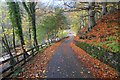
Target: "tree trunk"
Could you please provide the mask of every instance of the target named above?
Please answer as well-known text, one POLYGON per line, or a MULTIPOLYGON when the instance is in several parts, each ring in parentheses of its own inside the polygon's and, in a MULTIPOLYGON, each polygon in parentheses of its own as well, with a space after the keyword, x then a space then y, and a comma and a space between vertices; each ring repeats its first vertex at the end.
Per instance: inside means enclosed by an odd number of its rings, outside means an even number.
POLYGON ((32 47, 31 36, 31 28, 29 28, 29 33, 30 43, 30 47, 32 47))
POLYGON ((2 48, 3 48, 2 52, 7 51, 7 49, 3 42, 0 44, 2 44, 2 48))
POLYGON ((32 17, 32 23, 33 29, 34 41, 34 45, 38 45, 36 33, 36 29, 35 18, 35 2, 33 2, 31 8, 30 6, 31 10, 30 8, 31 12, 32 16, 31 14, 32 17))
POLYGON ((109 13, 111 13, 115 11, 116 10, 115 5, 115 3, 110 3, 114 5, 112 6, 110 6, 110 9, 109 13))
POLYGON ((103 2, 102 5, 102 11, 100 17, 104 15, 108 12, 107 9, 106 5, 107 6, 107 0, 106 1, 106 2, 103 2))
MULTIPOLYGON (((14 30, 14 26, 13 28, 13 48, 16 56, 17 54, 15 42, 15 37, 14 30)), ((17 56, 17 61, 19 61, 18 57, 17 56)))
POLYGON ((56 35, 58 31, 55 29, 55 40, 57 37, 57 35, 56 35))
POLYGON ((83 16, 83 11, 81 11, 81 21, 82 29, 84 27, 84 23, 83 16))
POLYGON ((62 40, 63 38, 63 28, 62 30, 62 40))
POLYGON ((33 30, 34 42, 34 46, 38 45, 37 39, 36 36, 37 38, 36 34, 36 30, 35 19, 35 11, 34 14, 32 16, 32 22, 33 30))
POLYGON ((24 53, 24 58, 27 54, 28 55, 24 47, 25 44, 24 41, 22 29, 21 22, 22 24, 21 20, 21 16, 20 13, 19 6, 18 2, 9 2, 7 3, 9 6, 10 11, 9 9, 12 25, 13 24, 15 28, 16 26, 18 30, 18 34, 21 42, 22 49, 24 53))
POLYGON ((99 18, 98 13, 97 11, 96 14, 96 18, 94 19, 98 19, 99 18))
POLYGON ((24 3, 26 2, 24 2, 22 3, 27 13, 28 13, 30 22, 32 21, 32 28, 33 34, 34 38, 33 36, 34 40, 34 46, 38 45, 37 38, 36 39, 37 35, 36 37, 36 31, 35 18, 35 9, 36 3, 34 2, 29 2, 29 7, 26 7, 28 6, 24 3))
MULTIPOLYGON (((2 37, 2 41, 6 47, 9 55, 10 55, 11 60, 10 63, 11 65, 15 64, 15 59, 14 61, 13 56, 10 50, 7 39, 5 33, 4 33, 4 37, 2 37)), ((4 31, 4 27, 2 25, 2 27, 3 33, 4 31)))
POLYGON ((10 55, 11 61, 10 61, 10 65, 14 65, 17 62, 15 61, 11 52, 5 34, 4 34, 4 38, 2 37, 2 41, 4 44, 6 46, 8 53, 10 55), (5 40, 4 40, 5 39, 5 40))
POLYGON ((92 1, 94 2, 89 2, 89 17, 88 30, 89 32, 95 25, 95 18, 94 15, 95 17, 95 12, 94 7, 95 9, 95 4, 94 0, 92 1))
POLYGON ((16 24, 18 28, 19 36, 20 38, 23 51, 25 54, 25 55, 29 55, 26 53, 26 51, 24 47, 25 43, 24 42, 23 34, 21 24, 21 20, 19 20, 20 15, 17 15, 18 14, 17 7, 15 10, 16 15, 15 16, 16 16, 16 20, 17 24, 16 24))
POLYGON ((49 42, 49 32, 48 34, 48 44, 49 42))
POLYGON ((86 17, 85 15, 85 19, 84 22, 86 26, 86 17))

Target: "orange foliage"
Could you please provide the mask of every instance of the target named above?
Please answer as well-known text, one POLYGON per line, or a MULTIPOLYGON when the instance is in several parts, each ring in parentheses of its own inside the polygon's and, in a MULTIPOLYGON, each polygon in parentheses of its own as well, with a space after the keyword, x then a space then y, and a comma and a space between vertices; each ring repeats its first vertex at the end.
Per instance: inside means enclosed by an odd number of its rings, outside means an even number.
POLYGON ((60 45, 62 42, 63 44, 63 40, 64 41, 69 38, 69 37, 65 39, 52 45, 53 46, 48 46, 48 48, 47 48, 42 52, 44 53, 40 53, 33 58, 33 60, 29 61, 27 65, 25 65, 20 69, 25 68, 25 71, 21 72, 20 73, 19 77, 15 77, 18 78, 45 78, 45 76, 46 72, 45 74, 47 67, 48 63, 52 58, 52 57, 54 54, 56 50, 60 45), (35 75, 38 74, 39 73, 39 75, 35 75))
POLYGON ((108 65, 105 64, 97 59, 91 57, 91 55, 87 54, 85 51, 78 47, 74 44, 73 45, 73 41, 71 41, 70 46, 74 52, 78 55, 81 61, 92 71, 93 75, 97 78, 117 78, 115 77, 119 75, 118 74, 113 68, 108 65), (96 67, 98 68, 100 69, 96 69, 96 67), (91 63, 92 64, 89 63, 90 61, 91 63), (95 66, 92 66, 93 65, 95 66))
MULTIPOLYGON (((109 37, 115 35, 115 33, 119 33, 120 31, 119 32, 119 27, 120 19, 119 21, 120 15, 119 16, 120 12, 120 11, 116 11, 112 13, 111 14, 102 16, 101 19, 97 19, 96 21, 97 25, 92 28, 92 30, 87 33, 84 32, 87 30, 87 27, 82 28, 80 31, 81 33, 85 33, 84 37, 85 36, 87 36, 92 38, 90 39, 92 40, 86 39, 82 40, 84 39, 79 39, 79 37, 83 34, 78 34, 75 38, 74 40, 79 41, 85 42, 89 44, 93 42, 98 43, 106 41, 109 41, 107 40, 106 39, 107 35, 109 37), (92 36, 93 35, 97 37, 92 37, 90 36, 92 36), (102 35, 103 38, 101 38, 102 35)), ((100 47, 105 47, 103 48, 108 49, 108 46, 107 45, 104 45, 100 47)), ((114 41, 118 42, 118 35, 117 38, 112 41, 114 41)), ((113 51, 111 48, 110 51, 113 51)), ((88 26, 87 24, 86 26, 88 26)))

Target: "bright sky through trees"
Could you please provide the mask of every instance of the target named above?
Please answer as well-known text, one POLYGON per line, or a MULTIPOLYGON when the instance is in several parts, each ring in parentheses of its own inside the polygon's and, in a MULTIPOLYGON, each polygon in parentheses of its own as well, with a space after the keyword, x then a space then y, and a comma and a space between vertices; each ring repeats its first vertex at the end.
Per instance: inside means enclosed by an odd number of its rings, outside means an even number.
MULTIPOLYGON (((53 1, 58 4, 59 2, 59 4, 64 1, 68 1, 67 2, 72 0, 0 0, 0 2, 9 1, 30 1, 41 2, 45 3, 49 2, 53 2, 53 1)), ((74 0, 74 1, 87 2, 91 1, 90 2, 92 1, 99 2, 107 2, 105 1, 110 2, 119 2, 120 0, 74 0)))
POLYGON ((56 0, 41 0, 40 2, 44 3, 46 5, 51 5, 55 6, 62 5, 64 4, 63 0, 60 1, 56 0))
MULTIPOLYGON (((56 6, 63 5, 64 3, 64 1, 62 0, 33 0, 35 1, 43 3, 46 7, 47 6, 51 5, 56 6)), ((4 0, 0 0, 0 2, 3 2, 8 1, 8 0, 4 0)), ((15 0, 18 1, 23 1, 21 0, 15 0)), ((9 0, 9 1, 11 1, 13 0, 9 0)), ((28 1, 30 0, 25 0, 28 1)))

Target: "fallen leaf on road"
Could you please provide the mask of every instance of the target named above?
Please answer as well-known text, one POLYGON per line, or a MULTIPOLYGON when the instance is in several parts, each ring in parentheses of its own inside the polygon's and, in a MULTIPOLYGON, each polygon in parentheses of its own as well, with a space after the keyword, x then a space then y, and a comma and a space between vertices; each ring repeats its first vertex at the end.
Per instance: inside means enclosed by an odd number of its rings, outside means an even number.
POLYGON ((83 72, 79 72, 82 74, 83 74, 83 72))
POLYGON ((43 73, 45 73, 45 70, 43 70, 43 73))

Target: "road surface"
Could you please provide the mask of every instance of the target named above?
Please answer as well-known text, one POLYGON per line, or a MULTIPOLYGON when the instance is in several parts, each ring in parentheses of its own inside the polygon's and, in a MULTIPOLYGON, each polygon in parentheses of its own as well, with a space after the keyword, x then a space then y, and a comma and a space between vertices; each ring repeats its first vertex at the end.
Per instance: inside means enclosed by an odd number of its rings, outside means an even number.
POLYGON ((81 61, 78 60, 78 56, 74 53, 70 47, 70 43, 74 37, 72 36, 67 40, 66 40, 59 46, 50 62, 49 61, 47 72, 46 74, 47 78, 93 78, 91 71, 86 67, 84 65, 81 61))

